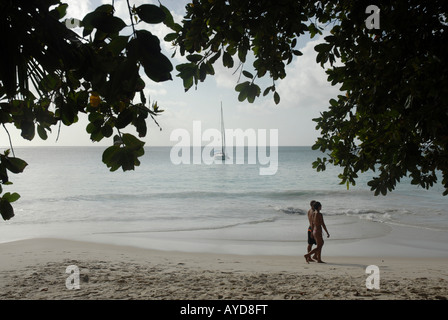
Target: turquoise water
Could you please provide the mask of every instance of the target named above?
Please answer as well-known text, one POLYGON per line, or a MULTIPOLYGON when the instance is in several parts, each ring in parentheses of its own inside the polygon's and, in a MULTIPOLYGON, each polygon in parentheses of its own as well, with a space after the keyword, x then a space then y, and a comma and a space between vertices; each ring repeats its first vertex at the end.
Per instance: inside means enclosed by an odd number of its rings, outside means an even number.
MULTIPOLYGON (((322 154, 307 147, 279 147, 277 172, 273 175, 259 175, 260 164, 234 164, 210 164, 173 164, 170 158, 171 147, 148 147, 137 170, 130 172, 110 172, 100 160, 104 147, 15 147, 16 156, 25 159, 29 164, 24 173, 10 176, 14 185, 5 187, 5 192, 19 192, 22 198, 14 204, 16 217, 0 224, 0 242, 36 237, 61 237, 137 245, 159 249, 176 249, 186 240, 195 240, 199 247, 207 248, 210 244, 219 245, 219 240, 226 241, 251 240, 253 245, 266 241, 291 244, 307 240, 303 229, 307 227, 306 213, 310 200, 319 200, 323 205, 323 212, 328 226, 332 228, 332 240, 361 239, 382 235, 390 224, 444 232, 448 230, 448 206, 440 185, 428 190, 413 186, 404 180, 395 191, 385 196, 374 196, 365 183, 372 173, 363 175, 354 187, 339 185, 338 175, 340 168, 328 167, 327 171, 319 173, 312 169, 312 162, 322 154), (369 228, 348 228, 351 223, 361 223, 369 228)), ((229 245, 226 250, 233 251, 229 245)))

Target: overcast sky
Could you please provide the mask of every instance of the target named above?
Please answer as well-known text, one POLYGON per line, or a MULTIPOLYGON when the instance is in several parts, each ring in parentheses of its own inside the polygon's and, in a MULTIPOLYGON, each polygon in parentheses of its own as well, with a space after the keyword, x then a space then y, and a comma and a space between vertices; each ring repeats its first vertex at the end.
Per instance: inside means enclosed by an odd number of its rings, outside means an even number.
MULTIPOLYGON (((319 135, 312 120, 328 107, 330 98, 334 97, 339 93, 339 89, 327 83, 325 71, 315 62, 316 54, 313 48, 320 40, 315 38, 311 40, 300 39, 299 46, 304 55, 294 60, 287 68, 287 78, 277 82, 277 90, 281 97, 280 104, 276 106, 271 95, 256 99, 253 104, 237 101, 238 94, 234 89, 238 81, 238 74, 233 75, 234 71, 223 67, 220 59, 215 65, 215 76, 207 78, 204 83, 199 83, 197 90, 192 88, 185 94, 181 79, 176 77, 177 71, 173 71, 173 82, 155 83, 146 78, 145 92, 166 111, 157 119, 163 130, 159 131, 155 123, 148 119, 149 134, 144 139, 146 146, 172 146, 178 141, 170 141, 170 135, 173 130, 181 128, 193 132, 193 121, 201 121, 203 131, 209 128, 220 129, 220 104, 223 104, 225 125, 227 129, 278 129, 278 144, 285 146, 311 146, 319 135)), ((7 126, 11 135, 13 146, 84 146, 99 145, 106 146, 112 144, 112 138, 97 143, 91 142, 85 128, 88 123, 85 116, 81 114, 79 122, 69 127, 62 126, 59 139, 56 143, 57 127, 53 127, 53 132, 46 141, 42 141, 37 135, 31 143, 20 137, 20 132, 12 125, 7 126)), ((69 5, 67 17, 82 19, 87 13, 103 3, 112 3, 112 1, 90 0, 65 0, 69 5)), ((161 0, 162 4, 172 11, 175 21, 180 22, 184 12, 185 5, 189 1, 181 0, 161 0)), ((161 39, 170 31, 162 24, 155 25, 139 24, 139 28, 144 27, 161 39)), ((125 0, 115 0, 116 14, 130 25, 130 21, 125 0)), ((164 53, 170 58, 173 51, 170 43, 166 43, 161 40, 164 53)), ((0 136, 0 146, 9 146, 6 132, 2 129, 0 136)), ((158 1, 138 0, 130 0, 130 4, 154 3, 158 5, 158 1)), ((178 55, 171 60, 174 66, 186 60, 178 55)), ((250 64, 246 63, 244 70, 253 71, 250 64)), ((264 82, 271 83, 269 78, 264 82)), ((134 132, 131 128, 128 132, 134 132)))

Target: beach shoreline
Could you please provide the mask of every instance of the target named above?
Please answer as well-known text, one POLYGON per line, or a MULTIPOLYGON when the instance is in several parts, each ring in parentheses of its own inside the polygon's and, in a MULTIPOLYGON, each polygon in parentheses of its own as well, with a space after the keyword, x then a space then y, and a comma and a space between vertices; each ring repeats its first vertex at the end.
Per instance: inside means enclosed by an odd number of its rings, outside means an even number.
POLYGON ((164 251, 128 246, 50 238, 38 238, 9 242, 0 244, 0 300, 67 300, 129 299, 134 300, 219 300, 223 299, 242 300, 429 300, 448 300, 448 258, 401 256, 324 256, 325 264, 307 263, 302 255, 245 255, 199 252, 164 251), (378 288, 367 288, 367 279, 371 285, 375 284, 374 274, 366 268, 371 265, 378 267, 378 288), (73 267, 78 271, 79 289, 68 288, 75 284, 73 267), (72 282, 67 286, 68 277, 72 282))
MULTIPOLYGON (((306 218, 288 217, 271 222, 252 224, 244 224, 222 228, 214 228, 206 229, 200 228, 172 230, 154 230, 132 226, 114 225, 96 225, 90 228, 86 228, 86 224, 61 224, 50 227, 52 230, 39 229, 40 225, 33 229, 21 229, 20 225, 5 232, 0 239, 0 244, 14 241, 38 238, 61 238, 69 240, 125 246, 162 251, 175 251, 195 253, 204 253, 271 256, 304 256, 307 245, 307 230, 308 226, 306 218)), ((331 236, 325 239, 322 257, 392 257, 437 258, 448 258, 448 231, 420 227, 370 221, 352 217, 325 217, 331 236)))

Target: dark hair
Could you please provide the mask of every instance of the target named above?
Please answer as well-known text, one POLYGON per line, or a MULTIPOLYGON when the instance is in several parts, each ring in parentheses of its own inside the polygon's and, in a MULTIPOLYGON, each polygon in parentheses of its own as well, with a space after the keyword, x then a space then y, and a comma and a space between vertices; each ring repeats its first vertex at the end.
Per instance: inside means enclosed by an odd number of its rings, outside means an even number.
POLYGON ((313 209, 315 210, 319 210, 320 206, 321 208, 321 203, 316 201, 313 205, 313 209))
POLYGON ((310 206, 313 207, 315 206, 313 205, 317 202, 314 200, 313 200, 310 202, 310 206))

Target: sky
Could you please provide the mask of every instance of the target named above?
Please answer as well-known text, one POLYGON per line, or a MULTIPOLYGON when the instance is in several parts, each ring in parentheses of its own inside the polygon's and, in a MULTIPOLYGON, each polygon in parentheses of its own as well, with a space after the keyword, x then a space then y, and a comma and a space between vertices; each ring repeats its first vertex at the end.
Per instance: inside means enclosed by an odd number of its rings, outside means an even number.
MULTIPOLYGON (((234 89, 238 82, 239 73, 233 74, 238 64, 235 62, 235 69, 223 68, 220 58, 214 66, 216 75, 210 76, 196 88, 191 88, 188 92, 184 91, 182 80, 178 77, 175 68, 172 74, 174 80, 161 83, 152 82, 145 76, 146 87, 145 94, 150 96, 151 101, 156 101, 165 112, 157 118, 162 130, 149 118, 147 123, 148 127, 148 134, 143 140, 146 146, 173 146, 179 141, 170 139, 171 133, 177 129, 185 129, 193 135, 193 121, 200 121, 202 131, 211 128, 220 129, 220 105, 223 104, 225 129, 244 130, 278 129, 278 146, 312 146, 320 133, 315 129, 316 123, 311 119, 319 117, 320 113, 328 109, 330 99, 335 97, 341 92, 326 81, 325 71, 316 61, 314 46, 323 40, 317 38, 311 39, 299 39, 297 48, 303 52, 303 56, 294 59, 286 69, 287 77, 275 83, 281 98, 280 103, 276 105, 271 94, 265 97, 260 96, 252 103, 238 101, 238 94, 234 89)), ((45 141, 41 140, 38 135, 31 142, 22 138, 19 131, 11 124, 6 126, 11 136, 13 146, 107 146, 113 143, 112 138, 93 143, 85 129, 88 123, 87 117, 80 113, 78 122, 69 127, 62 125, 59 136, 56 142, 58 128, 53 126, 53 131, 45 141)), ((111 4, 113 0, 65 0, 69 5, 66 17, 80 19, 103 3, 111 4)), ((163 41, 163 37, 171 31, 162 24, 152 25, 142 23, 137 28, 144 28, 161 38, 162 49, 174 66, 187 61, 178 54, 171 58, 174 49, 171 44, 163 41)), ((176 22, 180 23, 185 12, 185 5, 190 1, 182 0, 159 0, 163 5, 170 9, 176 22)), ((129 25, 130 23, 126 0, 114 0, 116 15, 123 19, 129 25)), ((5 147, 9 146, 8 136, 5 130, 0 128, 0 146, 5 147)), ((159 4, 157 0, 130 0, 131 4, 139 5, 145 3, 159 4)), ((263 82, 269 84, 273 81, 266 76, 259 84, 264 91, 263 82)), ((246 62, 244 69, 253 73, 251 64, 246 62)), ((123 132, 136 133, 130 127, 123 132)), ((204 140, 203 145, 209 143, 204 140)))

